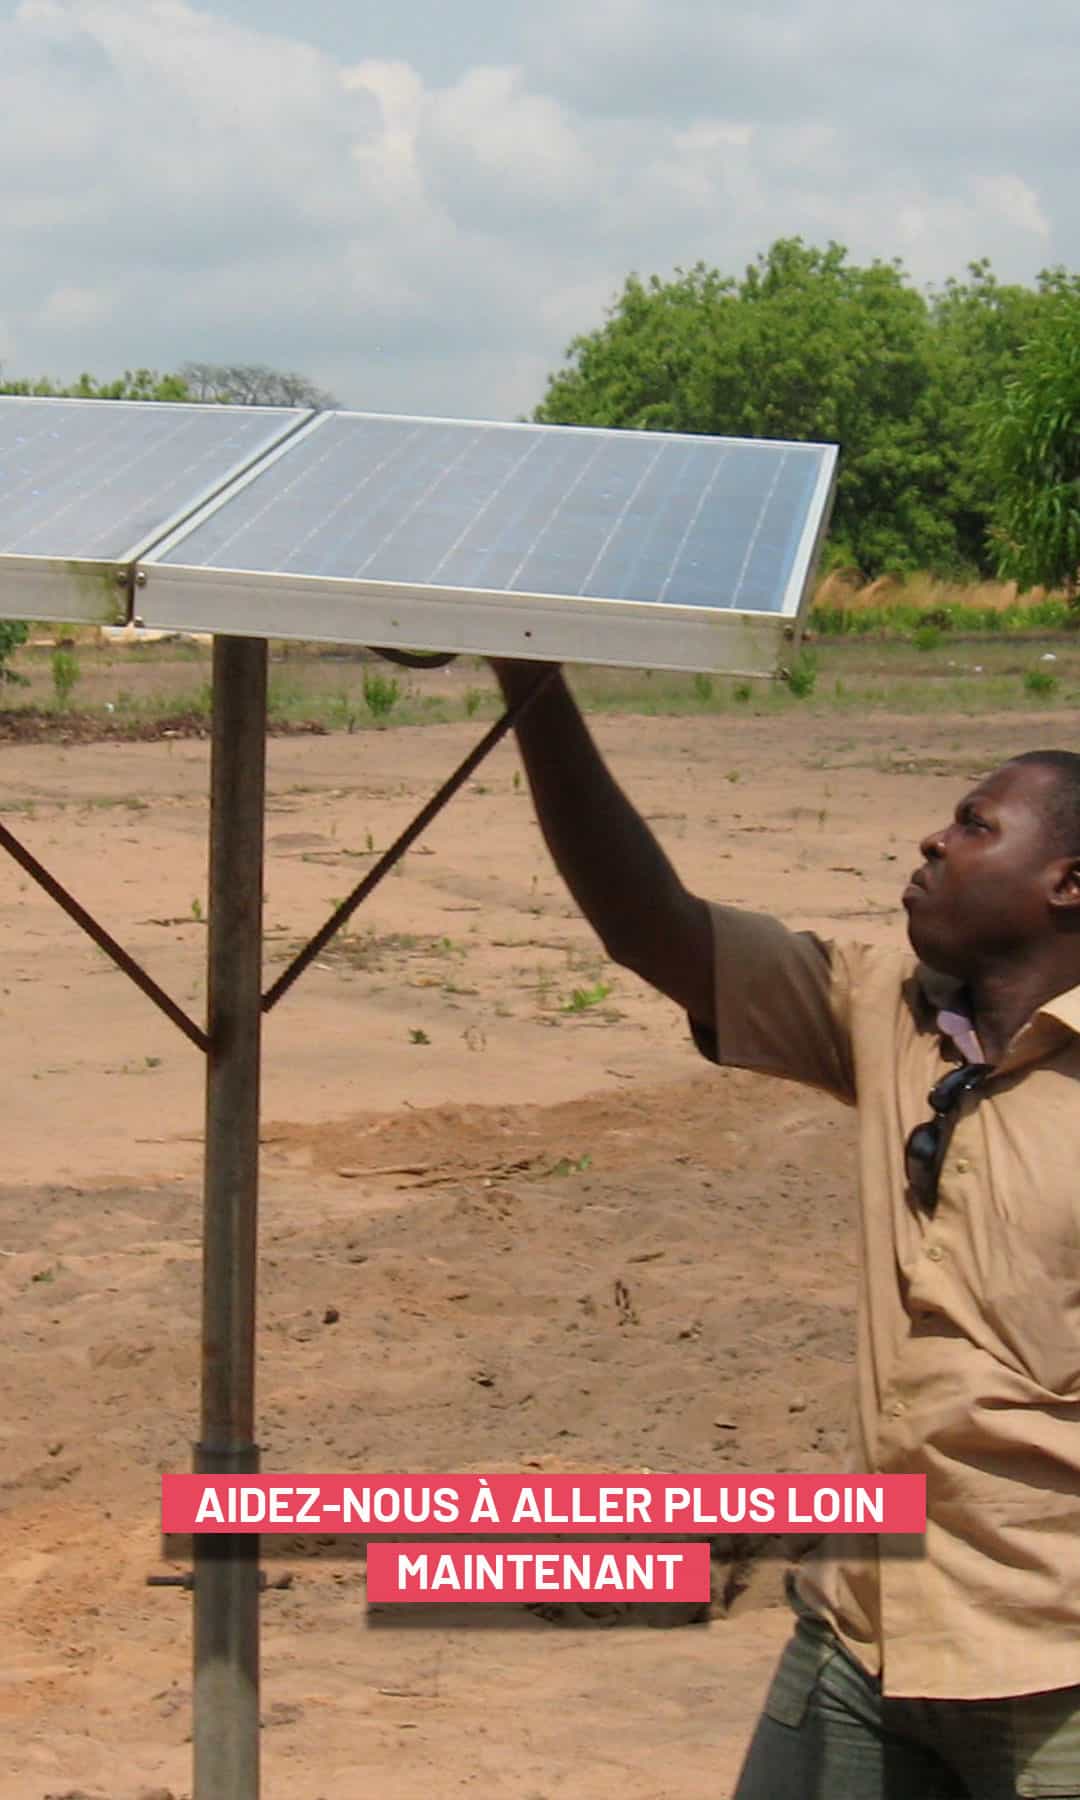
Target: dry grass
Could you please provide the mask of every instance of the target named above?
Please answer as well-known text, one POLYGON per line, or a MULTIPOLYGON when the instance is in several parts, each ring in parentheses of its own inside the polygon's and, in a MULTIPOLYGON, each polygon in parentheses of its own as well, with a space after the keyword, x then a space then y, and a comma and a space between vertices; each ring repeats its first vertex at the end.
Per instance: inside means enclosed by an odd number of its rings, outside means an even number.
POLYGON ((817 584, 813 604, 851 611, 862 611, 900 604, 926 610, 960 606, 997 612, 1016 607, 1033 608, 1052 598, 1064 599, 1039 587, 1020 595, 1014 582, 956 583, 924 573, 905 578, 886 575, 865 584, 857 570, 843 568, 833 570, 817 584))

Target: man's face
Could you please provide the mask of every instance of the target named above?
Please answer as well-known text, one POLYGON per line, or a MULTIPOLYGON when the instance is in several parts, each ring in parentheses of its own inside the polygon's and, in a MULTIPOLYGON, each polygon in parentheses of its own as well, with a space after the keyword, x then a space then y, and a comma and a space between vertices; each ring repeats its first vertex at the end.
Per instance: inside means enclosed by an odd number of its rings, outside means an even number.
POLYGON ((1050 901, 1068 864, 1046 823, 1046 806, 1058 776, 1056 770, 1040 764, 1008 763, 984 780, 958 804, 952 822, 925 837, 920 846, 924 860, 903 895, 911 944, 922 961, 947 974, 967 980, 990 962, 1006 958, 1046 936, 1051 926, 1050 901))

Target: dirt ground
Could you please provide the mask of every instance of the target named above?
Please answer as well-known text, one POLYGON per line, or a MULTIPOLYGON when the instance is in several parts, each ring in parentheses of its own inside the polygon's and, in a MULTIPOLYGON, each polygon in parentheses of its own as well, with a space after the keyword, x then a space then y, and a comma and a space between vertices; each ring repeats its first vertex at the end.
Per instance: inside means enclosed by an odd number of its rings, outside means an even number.
MULTIPOLYGON (((511 748, 505 745, 267 1022, 257 1411, 266 1470, 829 1470, 841 1462, 852 1325, 851 1119, 822 1096, 701 1064, 673 1007, 606 962, 549 866, 511 748)), ((172 1571, 156 1529, 160 1471, 188 1468, 197 1407, 202 1072, 198 1054, 6 858, 0 866, 5 1166, 0 1205, 0 1345, 4 1393, 0 1474, 0 1800, 190 1793, 190 1599, 146 1577, 172 1571)), ((273 1800, 412 1800, 473 1790, 501 1800, 659 1800, 728 1794, 774 1658, 787 1633, 780 1553, 719 1563, 711 1622, 661 1631, 636 1618, 605 1630, 498 1609, 463 1622, 440 1608, 405 1626, 365 1612, 361 1562, 307 1539, 269 1566, 293 1580, 263 1600, 263 1792, 273 1800)), ((597 737, 693 887, 833 934, 900 942, 899 890, 915 860, 914 843, 974 777, 1015 749, 1075 741, 1075 713, 1047 718, 602 718, 597 737)), ((207 744, 179 739, 147 744, 0 744, 0 816, 200 1019, 204 989, 207 744)), ((270 746, 266 915, 268 973, 321 922, 479 732, 476 724, 274 739, 270 746)))

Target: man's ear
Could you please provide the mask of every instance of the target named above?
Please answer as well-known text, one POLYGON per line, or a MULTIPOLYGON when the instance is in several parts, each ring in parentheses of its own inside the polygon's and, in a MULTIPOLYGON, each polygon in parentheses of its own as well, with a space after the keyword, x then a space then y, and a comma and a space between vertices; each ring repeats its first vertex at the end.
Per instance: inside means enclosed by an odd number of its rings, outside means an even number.
POLYGON ((1053 877, 1053 883, 1049 897, 1050 904, 1057 908, 1080 912, 1080 857, 1061 860, 1056 866, 1053 877))

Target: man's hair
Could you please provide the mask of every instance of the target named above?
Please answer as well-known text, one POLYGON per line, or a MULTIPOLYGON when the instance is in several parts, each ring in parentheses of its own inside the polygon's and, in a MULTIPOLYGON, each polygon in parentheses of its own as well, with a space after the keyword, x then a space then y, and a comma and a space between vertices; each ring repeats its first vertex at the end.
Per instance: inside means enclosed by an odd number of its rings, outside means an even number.
POLYGON ((1010 760, 1017 764, 1038 764, 1053 770, 1057 777, 1044 800, 1044 821, 1061 855, 1080 855, 1080 754, 1066 750, 1049 749, 1023 753, 1010 760))

